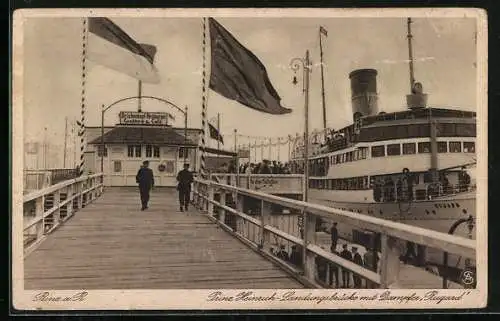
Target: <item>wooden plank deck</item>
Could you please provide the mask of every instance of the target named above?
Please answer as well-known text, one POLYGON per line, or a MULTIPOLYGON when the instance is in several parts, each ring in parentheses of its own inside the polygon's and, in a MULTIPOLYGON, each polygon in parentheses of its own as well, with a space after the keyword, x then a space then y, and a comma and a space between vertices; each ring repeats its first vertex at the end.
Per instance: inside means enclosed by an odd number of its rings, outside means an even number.
POLYGON ((148 211, 140 211, 139 193, 136 188, 106 188, 104 195, 82 210, 51 235, 32 253, 25 260, 25 289, 189 289, 226 288, 302 288, 303 286, 279 268, 228 234, 195 209, 183 213, 179 211, 175 189, 157 189, 152 192, 148 211))

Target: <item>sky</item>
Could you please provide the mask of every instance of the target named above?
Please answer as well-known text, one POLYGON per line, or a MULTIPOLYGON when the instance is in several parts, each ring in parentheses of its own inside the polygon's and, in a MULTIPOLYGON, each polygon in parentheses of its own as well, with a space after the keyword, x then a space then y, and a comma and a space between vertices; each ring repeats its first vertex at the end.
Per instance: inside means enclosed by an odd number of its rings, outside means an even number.
MULTIPOLYGON (((302 72, 297 73, 299 84, 292 84, 294 73, 290 68, 290 60, 295 57, 303 57, 308 49, 313 63, 310 94, 310 129, 320 129, 322 125, 321 84, 319 40, 319 25, 328 30, 328 37, 323 39, 327 124, 331 128, 340 128, 352 122, 349 74, 354 69, 373 68, 378 70, 377 81, 380 111, 390 112, 405 110, 405 95, 409 93, 408 49, 406 34, 406 18, 234 18, 220 17, 218 21, 265 64, 271 82, 282 99, 282 105, 294 111, 289 115, 270 115, 253 110, 210 91, 208 98, 208 119, 221 113, 221 132, 232 145, 234 128, 243 136, 283 137, 304 131, 304 97, 302 91, 302 72)), ((48 18, 30 17, 24 21, 24 141, 43 141, 45 127, 47 140, 55 146, 62 146, 64 139, 65 116, 70 122, 80 118, 81 80, 81 18, 48 18)), ((473 18, 414 18, 412 26, 416 81, 423 83, 424 91, 429 95, 428 104, 432 106, 476 111, 476 48, 474 37, 477 21, 473 18)), ((158 50, 155 59, 162 81, 158 85, 143 84, 143 95, 157 96, 170 100, 182 108, 187 105, 189 110, 188 127, 201 127, 202 18, 127 18, 119 17, 111 19, 138 42, 156 45, 158 50)), ((86 112, 86 126, 100 126, 100 106, 110 104, 122 97, 137 95, 137 80, 89 61, 87 65, 86 112)), ((137 101, 117 105, 106 113, 105 125, 117 124, 119 111, 137 110, 137 101)), ((159 102, 143 100, 143 111, 166 111, 176 114, 176 126, 183 126, 183 116, 159 102)), ((240 137, 237 144, 247 144, 256 140, 240 137)))

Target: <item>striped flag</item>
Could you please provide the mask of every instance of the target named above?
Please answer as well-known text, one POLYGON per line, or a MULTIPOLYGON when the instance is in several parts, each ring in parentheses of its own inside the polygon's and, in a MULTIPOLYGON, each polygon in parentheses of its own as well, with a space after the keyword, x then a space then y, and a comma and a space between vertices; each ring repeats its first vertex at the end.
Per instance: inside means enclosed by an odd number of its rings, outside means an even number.
POLYGON ((125 32, 108 18, 100 17, 92 17, 88 19, 88 46, 87 53, 88 59, 114 70, 120 72, 147 83, 159 83, 160 79, 156 68, 154 65, 154 58, 157 50, 155 46, 147 44, 139 44, 125 32))
POLYGON ((328 36, 327 30, 323 27, 321 25, 319 31, 321 31, 319 32, 325 36, 328 36))

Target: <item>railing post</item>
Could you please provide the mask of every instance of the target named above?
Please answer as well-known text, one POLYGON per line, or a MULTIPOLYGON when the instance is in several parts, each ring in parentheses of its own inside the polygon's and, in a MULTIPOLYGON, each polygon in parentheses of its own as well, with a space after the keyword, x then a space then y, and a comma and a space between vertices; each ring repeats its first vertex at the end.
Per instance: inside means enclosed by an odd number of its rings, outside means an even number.
POLYGON ((83 208, 84 204, 83 199, 83 181, 77 183, 77 190, 78 208, 79 210, 83 208))
POLYGON ((307 250, 307 245, 316 243, 316 216, 307 212, 303 209, 304 234, 304 239, 305 243, 303 249, 303 267, 304 273, 307 279, 311 280, 315 280, 315 257, 314 253, 307 250))
MULTIPOLYGON (((73 211, 73 200, 72 200, 66 204, 66 218, 68 218, 72 215, 73 211)), ((66 190, 67 200, 71 198, 73 195, 73 183, 66 188, 66 190)))
POLYGON ((400 260, 399 262, 400 251, 398 241, 394 238, 385 234, 381 234, 381 252, 380 269, 381 281, 380 288, 392 288, 397 287, 399 280, 400 260))
POLYGON ((270 203, 266 202, 263 200, 261 200, 261 215, 260 236, 260 241, 259 248, 264 250, 267 249, 270 242, 270 233, 263 228, 270 223, 270 216, 272 213, 272 207, 270 203))
MULTIPOLYGON (((220 192, 220 204, 223 206, 227 205, 226 204, 226 191, 222 189, 220 192)), ((219 221, 225 224, 225 213, 226 213, 225 209, 221 208, 219 208, 219 221)))
POLYGON ((207 186, 208 188, 208 198, 207 202, 208 202, 207 206, 207 210, 209 215, 213 216, 214 212, 213 213, 214 206, 215 205, 211 202, 214 201, 214 188, 211 184, 207 186))
POLYGON ((59 208, 60 200, 60 190, 56 190, 54 193, 53 207, 57 207, 53 214, 53 225, 52 227, 56 225, 60 222, 61 218, 60 207, 59 208))
POLYGON ((43 235, 45 231, 45 219, 43 218, 44 210, 44 202, 45 196, 41 196, 36 199, 35 204, 35 217, 42 217, 42 218, 36 225, 36 229, 37 239, 41 238, 43 235))

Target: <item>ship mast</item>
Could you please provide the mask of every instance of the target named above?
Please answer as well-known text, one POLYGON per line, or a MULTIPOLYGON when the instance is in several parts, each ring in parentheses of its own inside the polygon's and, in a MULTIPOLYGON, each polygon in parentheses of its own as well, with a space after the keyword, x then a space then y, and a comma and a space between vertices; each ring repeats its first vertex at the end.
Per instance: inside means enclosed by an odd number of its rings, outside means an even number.
MULTIPOLYGON (((410 83, 411 95, 420 103, 416 105, 421 108, 424 107, 425 109, 426 102, 425 104, 426 99, 423 95, 422 88, 421 84, 415 82, 414 71, 414 65, 412 44, 412 40, 413 36, 411 30, 412 19, 408 17, 407 22, 407 37, 408 41, 409 61, 410 83), (417 96, 422 96, 423 100, 418 97, 417 96)), ((432 108, 429 108, 429 113, 430 147, 430 167, 429 171, 431 175, 432 179, 432 183, 438 183, 439 179, 438 174, 438 163, 437 136, 437 132, 436 123, 432 116, 432 108)), ((417 107, 412 105, 410 108, 417 107)))
POLYGON ((411 27, 412 19, 408 17, 407 22, 407 36, 408 42, 409 58, 409 62, 410 82, 410 91, 412 92, 414 88, 415 81, 414 74, 413 58, 412 45, 412 40, 411 27))

